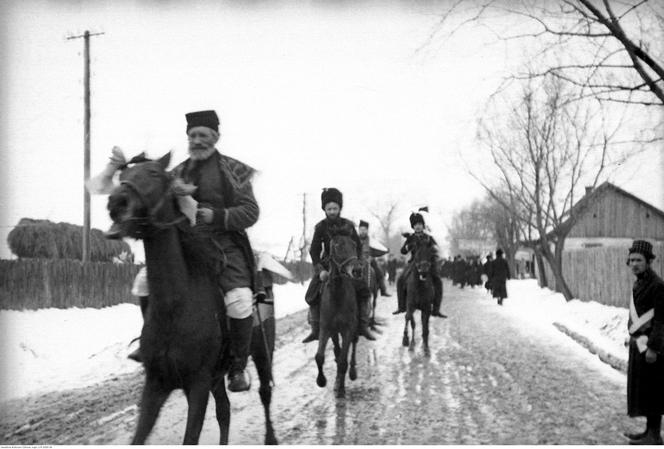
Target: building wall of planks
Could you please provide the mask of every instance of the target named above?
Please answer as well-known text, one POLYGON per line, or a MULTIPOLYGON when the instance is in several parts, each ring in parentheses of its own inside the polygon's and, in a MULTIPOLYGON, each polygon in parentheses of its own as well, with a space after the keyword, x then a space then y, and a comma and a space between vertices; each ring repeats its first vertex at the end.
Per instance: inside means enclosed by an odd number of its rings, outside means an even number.
MULTIPOLYGON (((632 286, 635 279, 626 263, 627 259, 627 248, 610 247, 571 251, 564 251, 563 256, 563 274, 575 297, 584 301, 595 301, 603 304, 628 308, 632 286)), ((653 250, 656 258, 652 263, 653 270, 660 276, 664 276, 664 244, 656 243, 653 250)), ((545 261, 545 269, 550 288, 555 289, 555 281, 552 271, 545 261)))
POLYGON ((634 239, 646 239, 664 241, 664 216, 656 210, 645 205, 628 196, 622 194, 611 188, 605 188, 598 196, 570 232, 568 237, 602 237, 621 238, 626 237, 634 239))

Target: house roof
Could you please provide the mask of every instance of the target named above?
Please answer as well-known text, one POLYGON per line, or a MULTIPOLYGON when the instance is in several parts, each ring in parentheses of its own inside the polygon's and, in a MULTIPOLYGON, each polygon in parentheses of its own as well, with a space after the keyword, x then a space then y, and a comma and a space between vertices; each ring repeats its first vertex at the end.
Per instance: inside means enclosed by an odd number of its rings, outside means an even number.
MULTIPOLYGON (((664 219, 664 211, 660 210, 638 197, 607 181, 605 181, 590 193, 585 195, 574 205, 570 211, 570 215, 575 214, 583 215, 588 209, 589 203, 594 202, 599 197, 612 190, 620 194, 629 198, 647 208, 664 219)), ((568 225, 570 218, 568 218, 559 226, 564 227, 568 225)))

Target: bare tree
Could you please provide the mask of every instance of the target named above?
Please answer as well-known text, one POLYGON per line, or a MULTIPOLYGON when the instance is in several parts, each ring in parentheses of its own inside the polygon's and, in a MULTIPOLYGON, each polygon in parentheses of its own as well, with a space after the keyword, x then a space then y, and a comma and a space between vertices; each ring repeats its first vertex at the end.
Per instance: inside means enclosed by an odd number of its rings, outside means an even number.
POLYGON ((428 44, 441 34, 451 36, 460 28, 474 24, 489 28, 500 41, 520 41, 536 49, 529 62, 542 70, 512 75, 510 79, 553 76, 580 88, 577 96, 567 99, 573 101, 591 96, 601 101, 656 106, 664 106, 664 2, 644 0, 458 0, 442 16, 438 26, 431 35, 428 44), (505 23, 511 19, 517 19, 518 26, 505 23), (455 27, 455 19, 462 20, 455 27))
MULTIPOLYGON (((494 180, 474 174, 494 199, 508 209, 521 225, 522 232, 528 232, 534 236, 542 255, 549 263, 556 281, 556 288, 569 300, 573 295, 563 276, 562 261, 565 239, 582 211, 573 207, 586 186, 595 187, 610 166, 623 161, 627 156, 616 151, 611 144, 618 128, 608 132, 601 108, 595 107, 597 103, 581 102, 569 103, 568 98, 576 94, 567 90, 561 80, 555 77, 549 77, 540 82, 528 81, 524 85, 517 101, 512 103, 507 115, 502 105, 498 110, 503 111, 494 117, 482 120, 478 130, 479 141, 487 148, 497 170, 494 180), (507 199, 496 192, 508 192, 507 199)), ((508 96, 508 103, 514 97, 508 96)))
POLYGON ((369 213, 377 220, 381 228, 382 234, 382 243, 389 249, 392 254, 398 253, 400 246, 400 236, 395 228, 395 222, 398 216, 399 202, 398 200, 391 199, 384 205, 380 207, 376 207, 369 209, 369 213))
POLYGON ((521 229, 519 219, 514 216, 511 209, 503 205, 503 203, 510 204, 509 193, 502 192, 493 194, 503 199, 500 203, 490 196, 480 200, 473 201, 470 206, 457 212, 452 218, 448 231, 448 242, 454 253, 459 252, 459 240, 465 239, 491 242, 492 246, 503 248, 509 265, 514 271, 515 265, 515 256, 522 239, 521 229))

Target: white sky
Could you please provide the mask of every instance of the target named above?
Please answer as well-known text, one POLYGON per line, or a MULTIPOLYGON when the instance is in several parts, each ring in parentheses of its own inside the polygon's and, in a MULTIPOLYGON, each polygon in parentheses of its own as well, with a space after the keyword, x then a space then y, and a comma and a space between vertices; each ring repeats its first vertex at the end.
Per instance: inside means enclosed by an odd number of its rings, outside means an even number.
MULTIPOLYGON (((129 156, 144 150, 154 158, 172 149, 175 163, 186 158, 185 112, 216 108, 221 120, 220 151, 251 164, 262 172, 254 185, 262 213, 259 223, 249 231, 256 246, 282 256, 292 235, 299 237, 302 227, 302 192, 308 193, 308 233, 323 215, 319 204, 321 187, 337 186, 344 192, 344 216, 353 219, 367 218, 375 231, 379 227, 366 210, 394 198, 402 204, 400 225, 407 228, 409 210, 428 203, 434 232, 441 236, 452 213, 483 194, 482 188, 467 174, 465 164, 487 164, 476 157, 475 124, 488 95, 494 91, 507 67, 518 63, 519 55, 483 45, 492 35, 477 28, 463 30, 444 46, 420 54, 415 51, 425 41, 448 2, 236 2, 236 6, 220 1, 17 1, 3 1, 2 76, 0 230, 0 257, 10 257, 5 236, 22 216, 81 224, 83 220, 83 40, 65 40, 86 30, 106 33, 92 39, 92 175, 103 167, 113 145, 120 145, 129 156)), ((633 165, 617 175, 618 184, 664 210, 664 158, 651 151, 646 168, 637 173, 633 165)), ((92 227, 105 229, 110 225, 104 197, 92 197, 92 227)))

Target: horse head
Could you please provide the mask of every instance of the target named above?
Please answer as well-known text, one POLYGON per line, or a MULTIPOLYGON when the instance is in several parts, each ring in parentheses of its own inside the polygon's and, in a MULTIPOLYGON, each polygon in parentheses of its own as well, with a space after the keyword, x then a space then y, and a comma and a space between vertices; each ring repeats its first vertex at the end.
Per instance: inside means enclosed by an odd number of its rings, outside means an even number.
POLYGON ((170 188, 172 179, 166 170, 170 162, 170 152, 158 160, 150 160, 142 156, 131 160, 121 168, 120 179, 120 185, 114 189, 109 197, 107 207, 111 218, 120 231, 122 235, 138 239, 143 237, 148 233, 150 228, 165 224, 159 221, 171 218, 163 216, 166 211, 166 206, 173 196, 170 188))
POLYGON ((430 275, 431 263, 431 259, 432 251, 430 247, 426 246, 420 246, 416 251, 414 257, 414 264, 418 277, 420 281, 426 281, 430 275))
POLYGON ((361 267, 358 261, 356 244, 350 236, 343 233, 339 233, 331 237, 330 242, 330 262, 333 274, 338 274, 356 278, 359 269, 361 275, 361 267))

